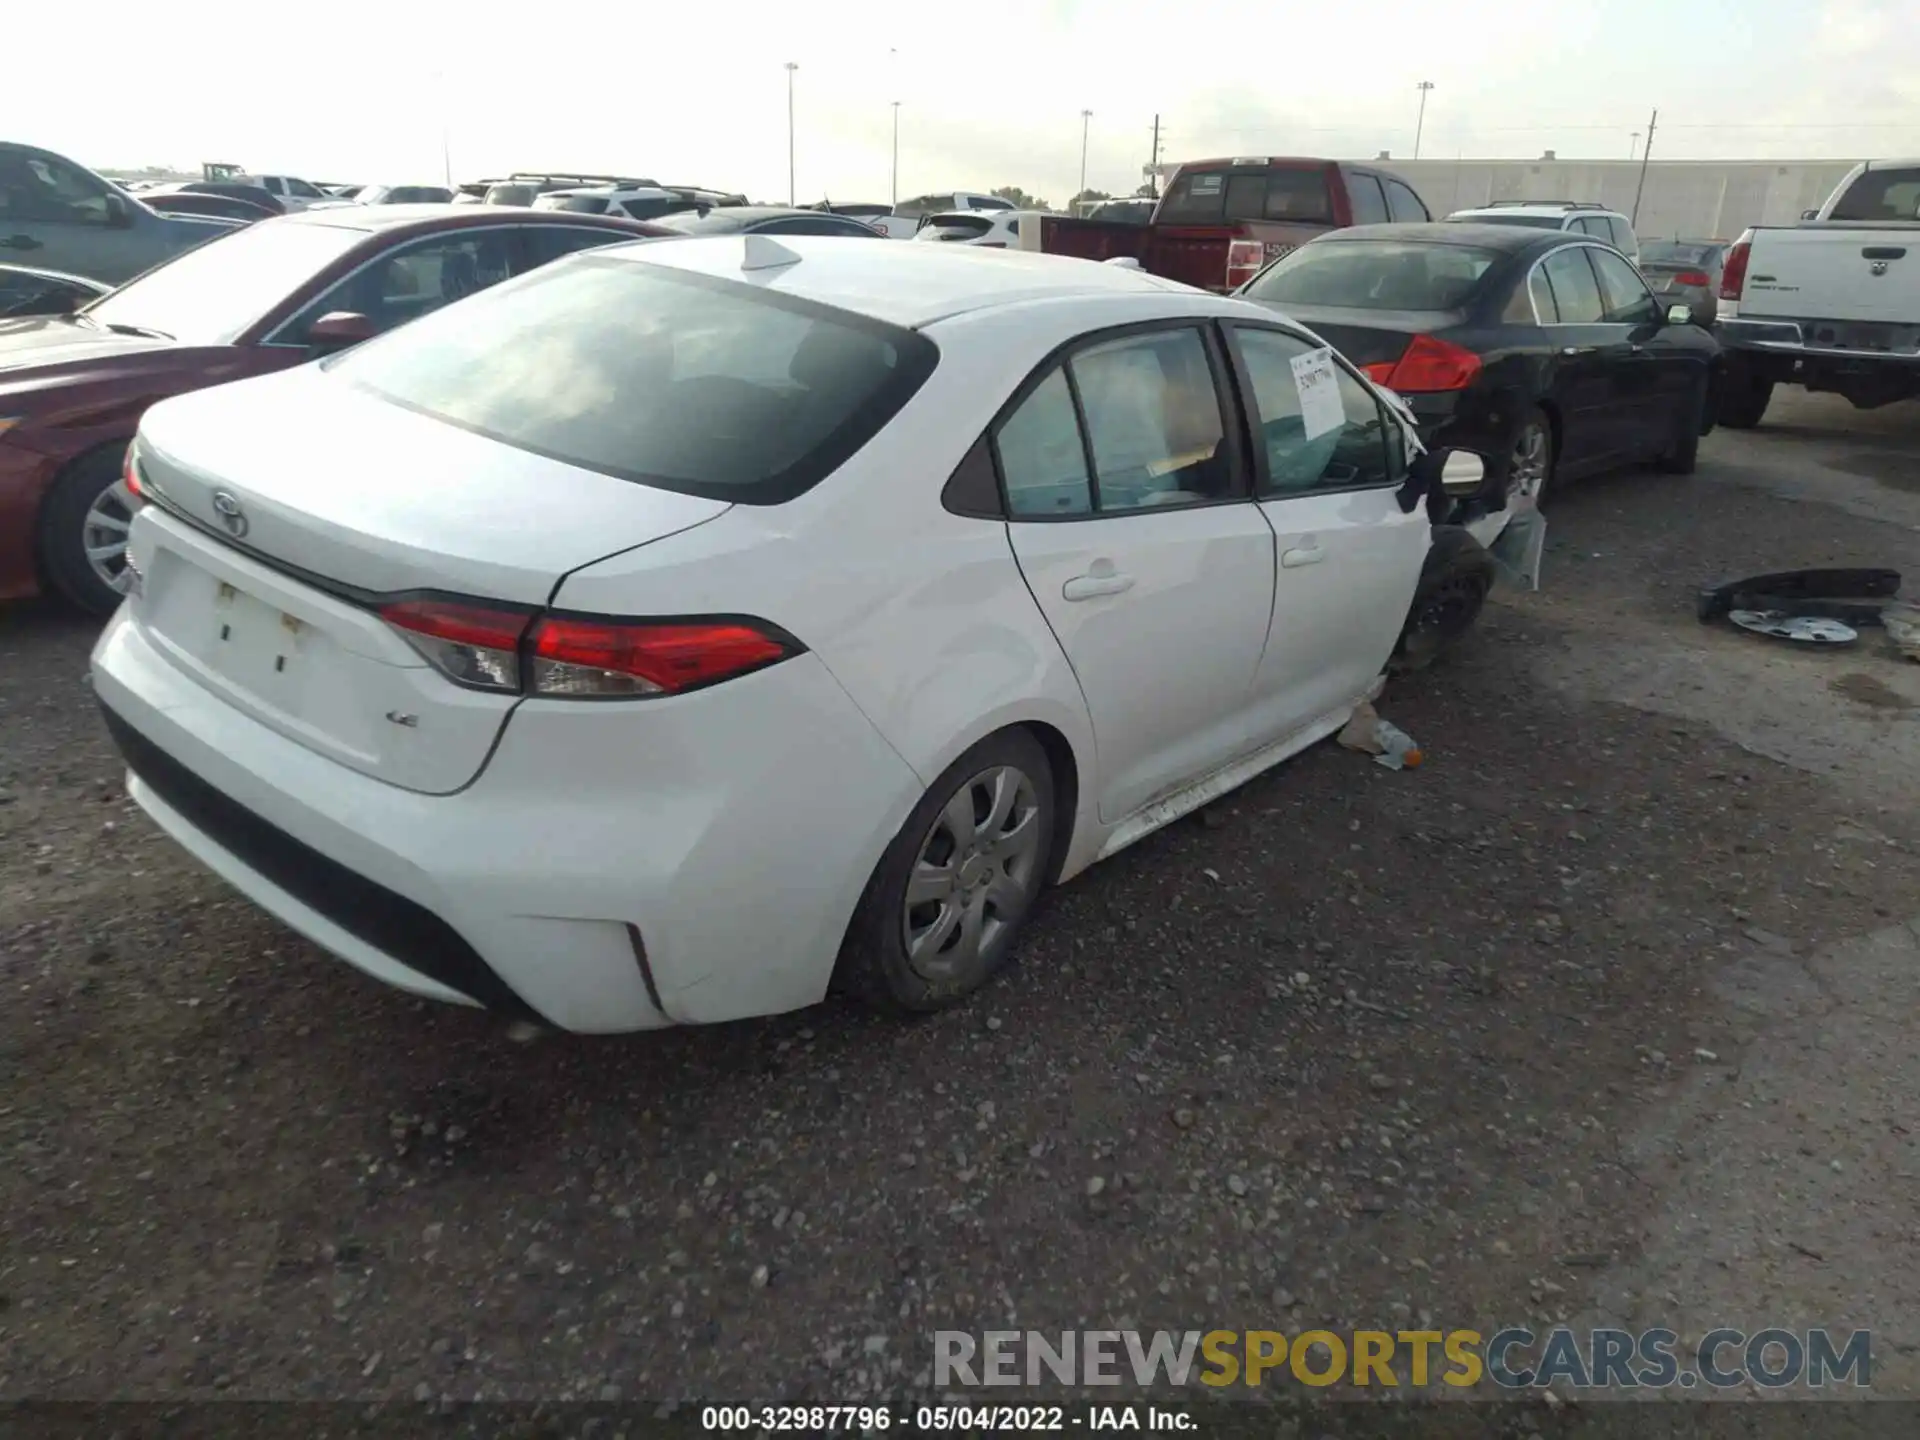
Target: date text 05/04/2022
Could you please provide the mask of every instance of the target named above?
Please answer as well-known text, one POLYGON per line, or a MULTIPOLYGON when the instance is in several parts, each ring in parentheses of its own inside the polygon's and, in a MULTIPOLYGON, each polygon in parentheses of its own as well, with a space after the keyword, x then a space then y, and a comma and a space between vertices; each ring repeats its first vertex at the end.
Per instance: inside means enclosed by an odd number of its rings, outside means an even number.
POLYGON ((1145 1405, 961 1405, 898 1407, 864 1405, 760 1406, 704 1406, 700 1414, 704 1431, 876 1434, 899 1430, 906 1433, 1005 1431, 1141 1431, 1182 1432, 1197 1429, 1193 1416, 1184 1411, 1145 1405))

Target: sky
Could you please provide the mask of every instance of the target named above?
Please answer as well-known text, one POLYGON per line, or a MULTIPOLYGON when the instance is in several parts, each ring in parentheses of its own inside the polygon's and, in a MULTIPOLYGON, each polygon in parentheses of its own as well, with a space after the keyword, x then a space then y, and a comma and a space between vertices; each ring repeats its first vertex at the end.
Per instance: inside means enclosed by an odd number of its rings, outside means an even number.
POLYGON ((323 181, 431 183, 525 169, 576 169, 740 190, 759 200, 810 200, 885 201, 893 197, 893 100, 899 100, 898 195, 1015 185, 1059 205, 1080 188, 1084 125, 1086 185, 1119 194, 1139 186, 1159 113, 1164 161, 1218 155, 1411 156, 1423 81, 1431 82, 1420 145, 1423 158, 1627 158, 1657 107, 1654 158, 1830 159, 1920 155, 1920 0, 1563 0, 1531 9, 1500 0, 731 0, 671 7, 568 0, 509 6, 497 0, 349 0, 264 6, 252 0, 83 0, 72 9, 31 4, 9 19, 0 137, 39 144, 100 170, 221 161, 323 181))

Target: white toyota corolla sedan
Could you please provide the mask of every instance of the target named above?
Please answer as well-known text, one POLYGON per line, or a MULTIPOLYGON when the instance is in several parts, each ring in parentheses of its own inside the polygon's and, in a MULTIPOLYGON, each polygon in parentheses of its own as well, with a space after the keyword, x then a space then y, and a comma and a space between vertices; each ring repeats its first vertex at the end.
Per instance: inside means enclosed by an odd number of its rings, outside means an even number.
POLYGON ((977 987, 1002 965, 1039 893, 1330 733, 1375 686, 1401 634, 1435 531, 1405 495, 1410 448, 1397 410, 1314 338, 1267 309, 1086 261, 947 246, 725 237, 638 243, 565 259, 321 363, 163 402, 149 410, 127 463, 144 502, 131 531, 132 593, 97 643, 93 679, 138 802, 179 844, 288 925, 364 971, 414 993, 572 1030, 612 1032, 767 1014, 812 1004, 837 982, 894 1009, 930 1010, 977 987))

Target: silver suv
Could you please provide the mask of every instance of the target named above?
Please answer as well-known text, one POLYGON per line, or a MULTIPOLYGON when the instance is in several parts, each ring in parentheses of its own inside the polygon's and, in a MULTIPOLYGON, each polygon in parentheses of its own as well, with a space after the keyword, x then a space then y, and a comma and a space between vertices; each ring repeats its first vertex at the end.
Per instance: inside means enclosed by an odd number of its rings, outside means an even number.
POLYGON ((1503 224, 1587 234, 1620 251, 1637 265, 1639 257, 1638 241, 1628 217, 1594 202, 1554 201, 1497 201, 1483 207, 1457 211, 1445 217, 1448 221, 1481 224, 1503 224))
POLYGON ((0 261, 73 274, 115 286, 180 253, 235 229, 234 222, 200 217, 160 215, 126 191, 60 155, 21 144, 0 141, 0 261))

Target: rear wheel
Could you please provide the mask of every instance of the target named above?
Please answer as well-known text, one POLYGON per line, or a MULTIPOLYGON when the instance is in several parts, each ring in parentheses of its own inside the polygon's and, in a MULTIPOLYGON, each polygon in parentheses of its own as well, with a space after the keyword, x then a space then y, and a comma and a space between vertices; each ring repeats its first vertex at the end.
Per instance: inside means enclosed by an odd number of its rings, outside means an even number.
POLYGON ((960 756, 927 790, 875 869, 849 928, 836 977, 841 986, 878 1008, 907 1013, 929 1012, 951 1005, 988 981, 1006 964, 1017 934, 1046 880, 1056 820, 1052 771, 1041 745, 1023 730, 1009 730, 990 737, 960 756))
POLYGON ((38 540, 42 570, 53 588, 75 605, 97 615, 108 615, 121 601, 129 584, 126 559, 129 531, 136 502, 126 488, 121 473, 125 455, 125 444, 102 447, 76 461, 57 479, 42 506, 38 540))

